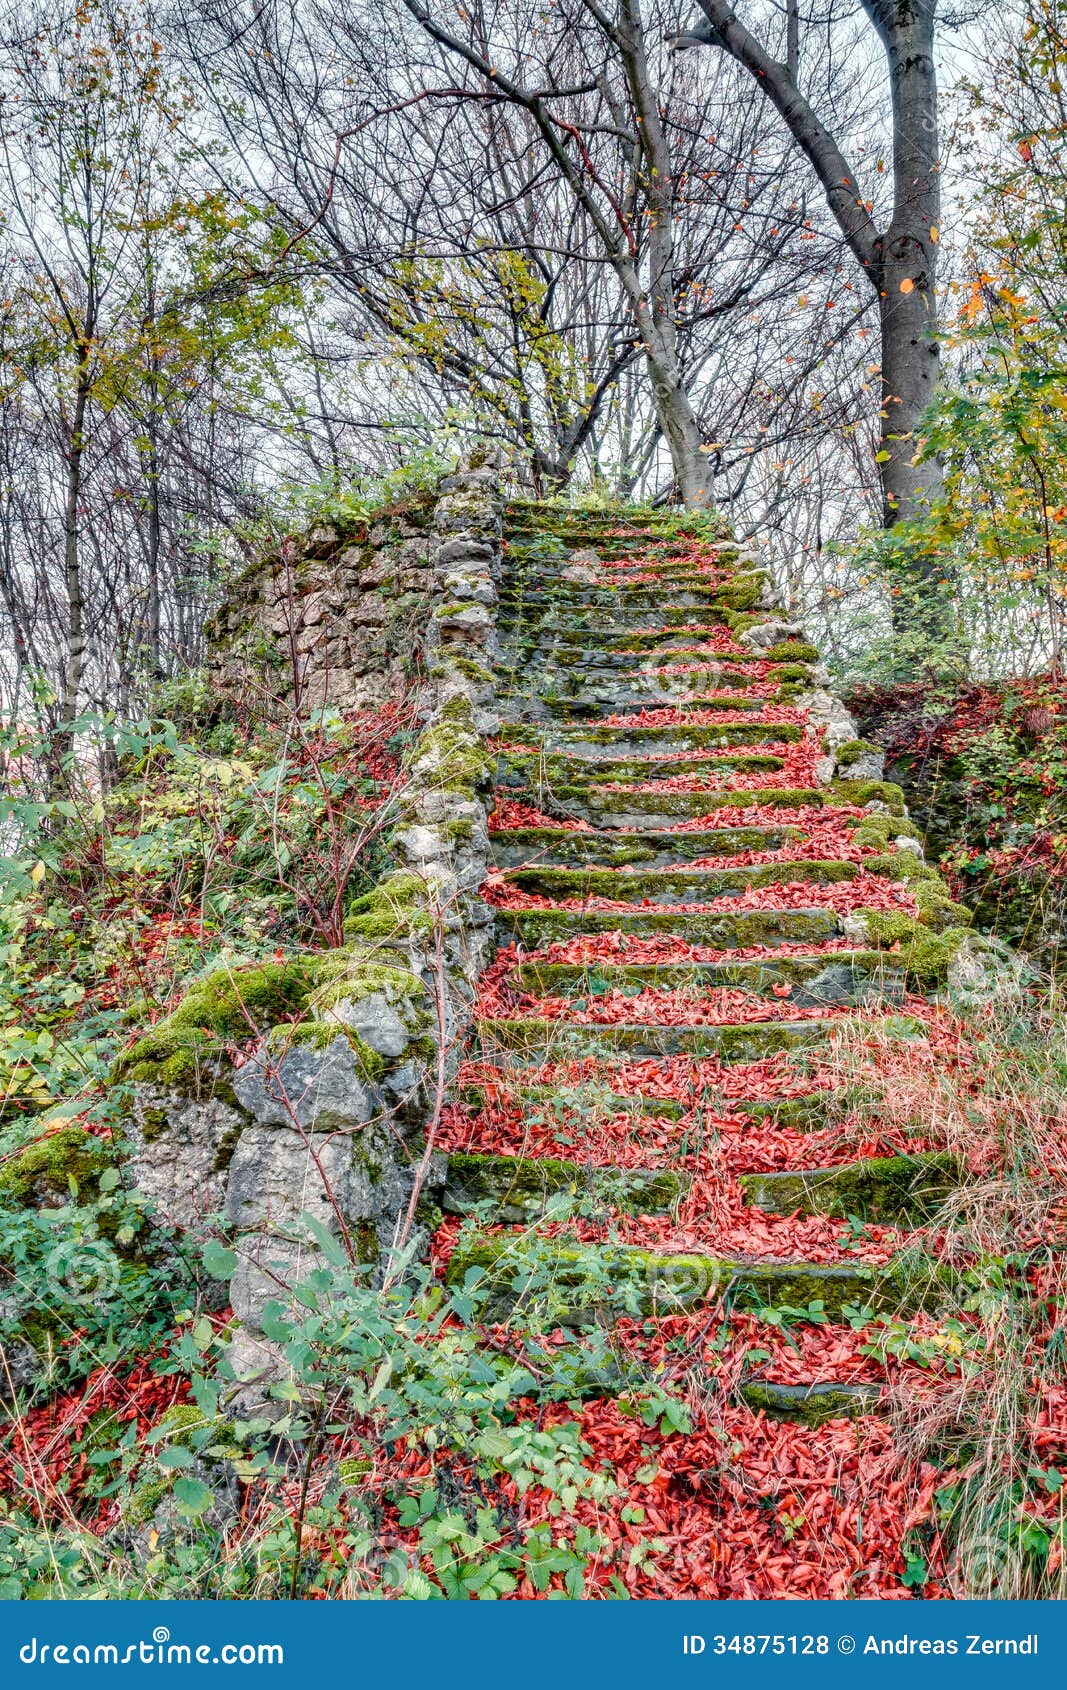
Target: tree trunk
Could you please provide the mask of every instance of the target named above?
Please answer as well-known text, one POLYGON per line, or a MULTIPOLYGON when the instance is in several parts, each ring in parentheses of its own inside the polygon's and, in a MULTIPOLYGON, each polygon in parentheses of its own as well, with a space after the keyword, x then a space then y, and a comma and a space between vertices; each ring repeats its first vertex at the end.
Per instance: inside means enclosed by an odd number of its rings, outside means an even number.
POLYGON ((151 680, 157 682, 163 678, 161 627, 161 598, 159 574, 162 545, 160 482, 160 458, 158 436, 158 421, 154 391, 150 398, 150 409, 146 427, 147 449, 148 515, 148 573, 146 619, 148 667, 151 680))
POLYGON ((653 349, 650 345, 646 350, 646 360, 658 420, 669 449, 680 500, 688 508, 706 508, 713 503, 715 473, 713 457, 703 451, 702 435, 679 369, 677 357, 670 349, 653 349))
POLYGON ((882 395, 880 465, 885 526, 923 515, 930 501, 943 493, 941 470, 935 459, 915 466, 916 430, 920 416, 933 397, 939 375, 939 347, 937 338, 936 265, 940 226, 940 176, 936 73, 933 55, 935 0, 862 0, 883 44, 889 65, 892 92, 894 201, 891 224, 881 237, 878 278, 882 395))
POLYGON ((84 608, 79 555, 79 510, 85 442, 84 432, 89 390, 88 352, 79 367, 67 465, 66 490, 64 513, 64 573, 68 607, 67 649, 60 702, 60 753, 69 752, 72 742, 71 726, 76 718, 84 661, 85 644, 84 625, 84 608))
POLYGON ((644 194, 648 210, 648 288, 643 290, 635 262, 626 263, 626 275, 615 265, 629 295, 647 365, 658 420, 669 449, 680 498, 687 507, 698 508, 711 504, 714 484, 714 461, 702 450, 703 436, 685 384, 678 348, 675 282, 673 161, 661 117, 660 96, 649 72, 639 0, 621 0, 614 30, 638 118, 638 133, 644 194))
POLYGON ((938 372, 936 262, 940 209, 936 71, 932 49, 937 0, 860 0, 886 52, 892 96, 894 207, 889 229, 878 232, 860 192, 855 173, 834 137, 798 87, 799 39, 791 17, 787 19, 787 63, 778 62, 741 21, 728 0, 698 0, 706 21, 676 39, 677 47, 711 47, 726 51, 752 76, 781 115, 798 146, 813 167, 844 238, 878 298, 881 336, 882 419, 878 462, 885 526, 921 513, 942 490, 941 472, 936 462, 913 467, 915 426, 936 385, 938 372))

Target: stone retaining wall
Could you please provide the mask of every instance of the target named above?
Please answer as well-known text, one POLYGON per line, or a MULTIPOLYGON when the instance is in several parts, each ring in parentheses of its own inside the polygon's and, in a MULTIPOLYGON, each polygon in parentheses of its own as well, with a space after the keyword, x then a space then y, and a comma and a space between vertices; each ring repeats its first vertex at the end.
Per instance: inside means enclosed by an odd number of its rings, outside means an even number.
POLYGON ((230 586, 225 600, 207 627, 207 670, 213 688, 251 698, 261 693, 298 700, 302 708, 331 704, 343 709, 374 707, 397 695, 420 653, 433 591, 436 493, 410 499, 366 523, 324 522, 303 536, 287 536, 276 549, 259 558, 230 586))
MULTIPOLYGON (((350 908, 343 949, 214 974, 193 988, 177 1011, 133 1046, 119 1068, 134 1084, 131 1175, 172 1224, 196 1238, 208 1236, 211 1215, 222 1209, 236 1264, 227 1292, 236 1320, 230 1351, 238 1407, 262 1406, 268 1385, 285 1374, 278 1354, 259 1328, 265 1305, 323 1262, 322 1228, 373 1278, 399 1242, 419 1243, 409 1215, 414 1187, 432 1166, 426 1139, 470 1016, 475 984, 492 948, 492 912, 477 895, 487 873, 494 759, 485 738, 495 727, 492 671, 500 558, 501 504, 494 469, 469 469, 443 482, 423 535, 427 592, 420 636, 427 658, 419 709, 422 726, 405 760, 407 778, 390 844, 396 867, 350 908)), ((344 611, 333 608, 322 648, 343 637, 344 611)))

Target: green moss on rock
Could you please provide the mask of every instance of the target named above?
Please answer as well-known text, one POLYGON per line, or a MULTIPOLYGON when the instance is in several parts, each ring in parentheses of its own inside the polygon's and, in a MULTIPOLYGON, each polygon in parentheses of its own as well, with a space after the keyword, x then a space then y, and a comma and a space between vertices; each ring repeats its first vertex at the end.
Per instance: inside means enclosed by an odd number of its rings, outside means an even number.
POLYGON ((818 649, 810 643, 797 640, 786 640, 771 646, 765 655, 773 662, 798 663, 813 663, 818 661, 819 656, 818 649))
POLYGON ((899 785, 891 782, 876 780, 859 780, 845 779, 834 781, 828 790, 833 794, 831 802, 856 806, 861 808, 872 802, 883 803, 890 814, 903 817, 906 811, 903 792, 899 785))
POLYGON ((428 936, 433 924, 427 907, 427 884, 418 876, 407 871, 397 870, 387 875, 376 887, 351 903, 345 922, 345 936, 350 941, 369 942, 411 937, 428 936))
POLYGON ((36 1140, 0 1165, 0 1202, 22 1208, 30 1204, 49 1205, 69 1199, 72 1183, 81 1194, 92 1193, 109 1159, 104 1142, 81 1127, 70 1125, 36 1140))
POLYGON ((315 973, 310 957, 282 962, 259 963, 218 970, 192 986, 175 1010, 117 1059, 113 1076, 198 1096, 209 1069, 228 1044, 244 1041, 303 1010, 315 973))
POLYGON ((835 1217, 857 1216, 878 1223, 914 1223, 930 1217, 959 1182, 961 1169, 955 1157, 942 1153, 865 1158, 837 1166, 785 1172, 742 1174, 739 1182, 745 1202, 773 1214, 825 1214, 835 1217))
POLYGON ((836 747, 834 754, 838 766, 845 767, 854 763, 866 756, 877 756, 881 754, 882 748, 873 742, 861 738, 857 738, 843 743, 836 747))

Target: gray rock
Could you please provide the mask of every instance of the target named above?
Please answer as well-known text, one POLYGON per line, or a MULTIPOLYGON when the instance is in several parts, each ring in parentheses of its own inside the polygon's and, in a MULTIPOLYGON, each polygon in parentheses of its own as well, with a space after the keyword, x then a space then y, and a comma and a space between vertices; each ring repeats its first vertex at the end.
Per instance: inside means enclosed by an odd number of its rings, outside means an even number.
POLYGON ((765 622, 754 625, 740 632, 737 636, 738 643, 752 650, 768 649, 782 642, 804 638, 804 632, 800 624, 783 618, 772 618, 765 622))
POLYGON ((490 566, 495 560, 495 550, 492 544, 481 539, 463 537, 447 539, 437 546, 434 555, 434 563, 436 571, 443 571, 453 568, 456 564, 490 566))
MULTIPOLYGON (((227 1162, 242 1128, 248 1124, 245 1115, 222 1098, 206 1096, 202 1101, 141 1084, 135 1087, 132 1113, 125 1126, 132 1153, 128 1164, 132 1183, 149 1199, 158 1213, 178 1230, 207 1237, 209 1217, 221 1211, 225 1191, 227 1162)), ((229 1076, 229 1061, 220 1058, 203 1077, 215 1080, 229 1076)))
POLYGON ((442 607, 435 617, 438 628, 444 633, 461 636, 471 644, 481 646, 485 644, 494 621, 490 607, 482 604, 467 603, 459 605, 442 607))
POLYGON ((305 1130, 327 1131, 367 1123, 376 1112, 379 1100, 375 1089, 366 1080, 349 1040, 341 1032, 320 1050, 305 1044, 295 1044, 287 1050, 262 1049, 234 1073, 233 1088, 243 1108, 261 1125, 291 1126, 295 1123, 305 1130))
POLYGON ((387 1058, 397 1058, 403 1055, 410 1041, 411 1034, 400 1015, 382 992, 373 992, 364 996, 338 1002, 331 1007, 329 1017, 352 1029, 370 1049, 387 1058))
POLYGON ((876 753, 865 753, 847 763, 839 765, 839 771, 843 778, 859 780, 880 780, 884 777, 885 755, 881 752, 876 753))
POLYGON ((307 1236, 299 1218, 306 1213, 322 1225, 336 1227, 335 1203, 342 1206, 348 1199, 353 1154, 349 1135, 305 1134, 292 1130, 258 1126, 248 1128, 241 1136, 231 1162, 225 1204, 226 1221, 244 1233, 258 1228, 286 1241, 307 1236))

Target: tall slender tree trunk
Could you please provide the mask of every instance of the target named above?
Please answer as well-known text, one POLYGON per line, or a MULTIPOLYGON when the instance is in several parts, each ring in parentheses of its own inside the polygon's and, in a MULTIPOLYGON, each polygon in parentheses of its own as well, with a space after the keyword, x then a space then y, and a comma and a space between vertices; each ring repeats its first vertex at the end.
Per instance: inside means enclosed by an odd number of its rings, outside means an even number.
POLYGON ((714 484, 714 459, 703 450, 703 436, 685 381, 678 346, 675 280, 673 163, 661 116, 659 92, 650 76, 639 0, 621 0, 614 30, 638 118, 638 139, 648 220, 648 286, 643 289, 635 263, 629 263, 627 276, 619 275, 629 295, 643 347, 658 420, 669 449, 680 498, 687 507, 701 507, 712 503, 714 484))
POLYGON ((70 750, 72 742, 72 724, 76 718, 83 671, 85 650, 84 605, 79 548, 79 514, 85 447, 85 426, 90 386, 89 371, 89 354, 87 349, 79 365, 68 455, 64 512, 64 575, 68 608, 67 647, 59 708, 61 754, 70 750))
POLYGON ((885 526, 920 515, 943 488, 937 462, 914 466, 916 424, 935 387, 938 373, 936 262, 940 215, 940 173, 934 33, 938 0, 860 0, 885 50, 891 88, 894 203, 890 226, 879 231, 861 194, 856 174, 836 139, 799 88, 799 12, 791 3, 787 13, 787 63, 779 62, 739 18, 729 0, 697 0, 705 18, 675 41, 678 47, 710 47, 728 52, 755 80, 777 110, 818 177, 838 226, 878 300, 881 341, 881 432, 878 465, 885 526))
POLYGON ((917 424, 937 388, 939 356, 936 286, 941 207, 936 68, 933 55, 935 4, 930 0, 862 0, 884 46, 890 71, 893 119, 893 211, 890 224, 879 240, 878 292, 881 339, 881 482, 885 525, 920 515, 943 491, 942 473, 936 459, 914 465, 917 424))
POLYGON ((155 681, 162 679, 160 566, 162 534, 161 529, 160 465, 158 433, 158 419, 155 409, 155 395, 153 391, 150 401, 150 411, 146 426, 148 485, 148 575, 146 612, 148 660, 151 679, 155 681))

